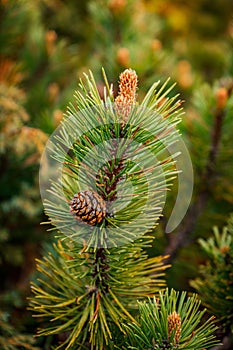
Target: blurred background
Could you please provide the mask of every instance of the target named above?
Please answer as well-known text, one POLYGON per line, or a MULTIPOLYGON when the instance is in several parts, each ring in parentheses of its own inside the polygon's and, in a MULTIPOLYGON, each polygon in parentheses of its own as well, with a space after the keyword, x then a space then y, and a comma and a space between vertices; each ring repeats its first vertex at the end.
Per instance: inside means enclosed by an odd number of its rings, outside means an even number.
POLYGON ((197 242, 198 237, 210 237, 213 225, 224 226, 233 208, 233 96, 233 0, 198 0, 194 1, 178 0, 70 0, 0 0, 0 232, 0 349, 50 349, 51 339, 35 341, 32 337, 38 325, 27 309, 27 298, 30 294, 29 281, 36 278, 35 261, 52 248, 53 234, 46 231, 46 227, 39 224, 47 219, 44 215, 39 192, 38 175, 40 158, 47 139, 59 124, 83 73, 91 69, 98 83, 99 92, 103 90, 102 66, 117 92, 118 76, 126 68, 136 69, 139 79, 138 101, 142 98, 153 82, 159 80, 163 82, 170 76, 172 83, 177 82, 175 93, 179 93, 186 113, 180 128, 192 158, 195 178, 193 202, 185 220, 175 232, 169 235, 163 234, 167 218, 175 203, 176 185, 168 198, 163 219, 154 233, 155 239, 154 246, 148 251, 150 255, 169 253, 172 266, 167 275, 167 283, 171 287, 193 291, 189 281, 198 275, 199 265, 206 260, 197 242))

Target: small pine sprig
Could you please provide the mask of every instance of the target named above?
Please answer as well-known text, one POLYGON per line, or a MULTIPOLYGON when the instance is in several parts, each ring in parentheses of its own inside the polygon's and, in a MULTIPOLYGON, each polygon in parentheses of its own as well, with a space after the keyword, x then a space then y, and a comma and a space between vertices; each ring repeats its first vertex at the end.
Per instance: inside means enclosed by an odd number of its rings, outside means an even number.
POLYGON ((202 318, 206 310, 200 310, 200 301, 195 294, 190 297, 186 297, 186 292, 179 293, 172 289, 171 291, 167 290, 159 292, 159 297, 147 302, 139 302, 139 315, 137 319, 137 323, 130 323, 126 325, 127 335, 122 345, 117 349, 136 349, 134 350, 169 349, 198 350, 209 348, 218 343, 215 339, 213 333, 217 328, 213 322, 214 317, 210 317, 207 321, 202 322, 202 318))
POLYGON ((200 275, 201 276, 190 282, 191 286, 197 290, 206 307, 216 315, 222 326, 226 328, 226 331, 233 331, 233 254, 233 214, 229 220, 227 226, 223 228, 222 232, 216 227, 214 227, 214 235, 206 240, 200 238, 199 242, 202 248, 207 255, 208 259, 205 265, 200 265, 200 275))

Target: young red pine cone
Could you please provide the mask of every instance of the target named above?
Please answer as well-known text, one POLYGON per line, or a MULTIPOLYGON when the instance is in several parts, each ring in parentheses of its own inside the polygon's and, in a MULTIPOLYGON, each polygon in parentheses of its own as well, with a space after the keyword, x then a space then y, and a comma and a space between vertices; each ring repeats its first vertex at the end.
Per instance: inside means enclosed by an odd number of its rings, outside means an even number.
POLYGON ((126 70, 122 72, 120 76, 119 93, 115 100, 117 114, 121 117, 124 122, 126 122, 131 110, 131 106, 136 102, 137 78, 137 75, 135 71, 131 69, 126 69, 126 70))
POLYGON ((168 316, 168 337, 170 340, 170 337, 173 331, 175 330, 174 339, 175 344, 178 344, 179 342, 181 331, 181 322, 180 315, 175 311, 173 311, 173 313, 169 315, 168 316))

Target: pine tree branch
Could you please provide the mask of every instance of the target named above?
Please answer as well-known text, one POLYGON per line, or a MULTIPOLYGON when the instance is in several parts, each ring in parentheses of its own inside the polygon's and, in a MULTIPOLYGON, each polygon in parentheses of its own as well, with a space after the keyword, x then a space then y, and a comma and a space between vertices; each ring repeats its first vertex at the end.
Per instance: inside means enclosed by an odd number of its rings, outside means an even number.
POLYGON ((214 123, 212 133, 210 149, 205 168, 201 177, 201 187, 196 199, 190 207, 183 222, 180 227, 178 232, 175 234, 171 233, 168 240, 169 240, 168 246, 166 248, 164 254, 169 256, 167 262, 172 262, 175 258, 181 248, 190 243, 193 238, 193 232, 202 213, 207 204, 209 199, 212 192, 212 187, 214 183, 216 170, 216 163, 221 140, 223 124, 226 113, 224 109, 216 109, 214 116, 214 123))
MULTIPOLYGON (((147 232, 159 217, 168 183, 176 175, 174 155, 167 155, 167 148, 174 143, 178 135, 175 128, 180 119, 181 111, 180 104, 175 97, 164 99, 173 87, 167 87, 166 81, 157 92, 157 83, 152 86, 139 108, 135 102, 137 81, 135 71, 127 70, 120 75, 120 91, 113 106, 109 100, 110 96, 105 96, 104 104, 100 96, 92 72, 85 76, 86 81, 80 83, 80 89, 76 93, 76 105, 70 104, 65 121, 60 131, 54 139, 53 147, 48 155, 60 164, 65 165, 60 178, 52 182, 44 202, 46 211, 53 226, 60 231, 60 240, 52 252, 38 264, 39 280, 32 285, 33 296, 30 303, 36 317, 43 317, 51 321, 45 328, 38 331, 38 336, 68 332, 68 336, 63 345, 68 349, 75 345, 90 342, 92 350, 103 350, 113 336, 114 329, 124 333, 121 323, 135 320, 131 314, 135 309, 137 300, 153 296, 166 285, 163 279, 164 271, 168 266, 163 264, 165 257, 160 256, 149 258, 144 249, 151 245, 151 237, 142 234, 147 232), (155 155, 159 161, 154 163, 155 155)), ((106 91, 110 91, 108 82, 106 91)))

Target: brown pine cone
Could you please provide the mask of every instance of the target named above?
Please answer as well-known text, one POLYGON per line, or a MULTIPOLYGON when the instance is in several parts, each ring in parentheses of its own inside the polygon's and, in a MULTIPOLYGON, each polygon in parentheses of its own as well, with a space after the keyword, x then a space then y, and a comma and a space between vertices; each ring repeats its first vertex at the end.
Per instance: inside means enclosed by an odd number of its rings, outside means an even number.
POLYGON ((81 221, 93 226, 102 222, 107 215, 106 204, 104 200, 100 195, 95 192, 92 192, 88 190, 83 191, 78 192, 80 193, 75 194, 70 203, 70 213, 74 216, 76 220, 81 221))

